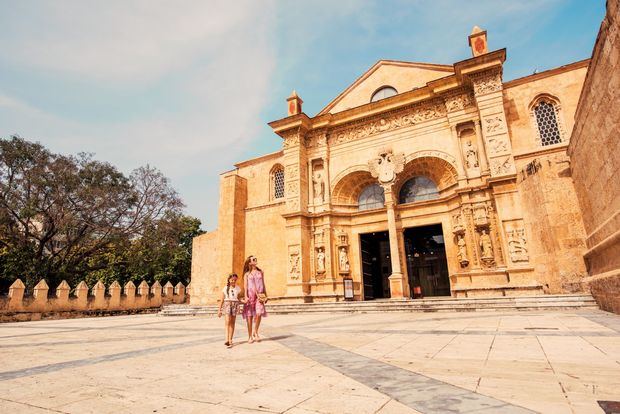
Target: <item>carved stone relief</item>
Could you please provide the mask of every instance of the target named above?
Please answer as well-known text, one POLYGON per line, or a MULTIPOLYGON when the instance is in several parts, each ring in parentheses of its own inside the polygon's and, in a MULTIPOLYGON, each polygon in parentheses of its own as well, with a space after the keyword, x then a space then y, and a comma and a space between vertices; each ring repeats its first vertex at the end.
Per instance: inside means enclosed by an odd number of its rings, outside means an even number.
POLYGON ((465 226, 464 226, 461 213, 456 213, 452 215, 453 231, 453 233, 461 233, 465 231, 465 226))
POLYGON ((342 143, 370 136, 379 133, 414 125, 426 121, 431 120, 445 116, 446 112, 445 106, 443 102, 434 102, 432 103, 423 105, 401 111, 389 116, 383 117, 372 121, 359 124, 343 129, 335 131, 332 135, 334 143, 342 143))
POLYGON ((508 153, 508 142, 506 136, 495 136, 488 139, 489 147, 489 155, 492 156, 508 153))
POLYGON ((445 97, 446 108, 448 112, 459 111, 457 110, 462 110, 472 105, 473 101, 469 93, 461 90, 461 91, 451 94, 445 97))
POLYGON ((484 118, 484 124, 485 130, 487 135, 505 133, 506 131, 506 126, 503 115, 498 114, 487 117, 484 118))
POLYGON ((494 158, 490 159, 491 167, 491 172, 493 176, 514 173, 514 166, 510 156, 494 158))
POLYGON ((289 135, 285 137, 283 144, 284 149, 287 149, 300 144, 300 136, 298 133, 294 133, 289 135))
POLYGON ((486 203, 478 203, 473 206, 473 211, 474 223, 476 227, 483 227, 489 225, 489 216, 488 207, 486 203))
POLYGON ((299 170, 297 165, 293 164, 289 165, 287 165, 285 171, 287 180, 296 179, 299 177, 299 170))
POLYGON ((391 149, 381 149, 378 156, 368 161, 369 169, 372 177, 378 179, 381 184, 386 184, 393 183, 397 174, 403 170, 405 162, 405 158, 404 154, 393 154, 391 149))
POLYGON ((471 76, 472 81, 474 89, 474 93, 478 96, 499 91, 502 89, 502 83, 501 74, 498 69, 492 69, 487 71, 486 71, 475 74, 471 76))
POLYGON ((291 279, 298 279, 300 275, 300 259, 301 261, 300 253, 300 249, 298 244, 293 246, 289 246, 289 275, 291 279))
POLYGON ((509 255, 512 262, 525 262, 529 261, 529 257, 528 253, 527 242, 525 235, 525 229, 521 228, 516 228, 518 229, 513 229, 506 232, 508 244, 509 255))
POLYGON ((299 182, 297 181, 287 181, 286 186, 286 195, 289 196, 295 196, 299 194, 299 182))

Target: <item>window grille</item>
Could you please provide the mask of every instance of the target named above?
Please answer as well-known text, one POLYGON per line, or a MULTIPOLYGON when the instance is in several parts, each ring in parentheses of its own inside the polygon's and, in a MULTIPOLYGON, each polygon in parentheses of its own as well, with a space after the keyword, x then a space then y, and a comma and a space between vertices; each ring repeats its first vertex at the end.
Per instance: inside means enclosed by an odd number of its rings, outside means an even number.
POLYGON ((284 196, 284 173, 283 169, 277 169, 273 174, 273 178, 274 198, 276 199, 283 198, 284 196))
POLYGON ((542 146, 546 146, 561 143, 563 140, 562 135, 558 120, 559 118, 559 112, 558 105, 544 100, 538 103, 534 108, 534 114, 540 142, 542 146))

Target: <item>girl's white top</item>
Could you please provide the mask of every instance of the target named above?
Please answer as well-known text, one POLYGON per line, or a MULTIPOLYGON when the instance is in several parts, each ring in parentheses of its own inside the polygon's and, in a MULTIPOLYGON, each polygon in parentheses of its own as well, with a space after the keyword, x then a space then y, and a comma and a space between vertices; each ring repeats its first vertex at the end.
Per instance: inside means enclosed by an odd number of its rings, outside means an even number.
POLYGON ((230 287, 231 288, 224 287, 223 291, 224 295, 224 300, 233 301, 238 301, 238 296, 241 290, 239 286, 235 286, 234 288, 230 287))

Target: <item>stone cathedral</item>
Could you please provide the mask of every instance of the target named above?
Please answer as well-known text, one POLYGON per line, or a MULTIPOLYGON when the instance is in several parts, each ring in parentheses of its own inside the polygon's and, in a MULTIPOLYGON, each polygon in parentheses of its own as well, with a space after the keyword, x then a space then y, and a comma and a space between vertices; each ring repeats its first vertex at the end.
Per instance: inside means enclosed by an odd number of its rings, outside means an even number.
POLYGON ((192 304, 207 304, 216 301, 230 271, 241 275, 245 257, 253 254, 264 272, 268 296, 278 301, 301 302, 337 301, 345 299, 344 280, 351 280, 353 300, 396 299, 436 296, 468 297, 536 295, 579 291, 586 269, 582 257, 586 250, 584 226, 571 175, 567 148, 589 59, 505 82, 502 76, 507 50, 488 51, 487 32, 475 27, 468 40, 473 57, 450 65, 383 60, 374 65, 312 118, 302 112, 302 100, 294 91, 287 100, 288 116, 268 124, 283 141, 280 151, 238 163, 233 170, 220 175, 219 228, 194 239, 191 285, 192 304))

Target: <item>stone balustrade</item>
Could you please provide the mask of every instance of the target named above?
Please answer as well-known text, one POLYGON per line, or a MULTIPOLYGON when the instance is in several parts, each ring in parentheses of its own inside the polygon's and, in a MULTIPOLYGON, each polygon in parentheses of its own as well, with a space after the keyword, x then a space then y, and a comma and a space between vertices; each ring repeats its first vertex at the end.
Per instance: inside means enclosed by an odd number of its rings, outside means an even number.
POLYGON ((185 286, 180 282, 174 287, 169 281, 163 286, 156 280, 150 287, 144 279, 137 287, 132 281, 127 282, 123 288, 116 280, 107 287, 99 280, 90 290, 85 281, 81 281, 75 288, 72 297, 70 293, 71 288, 68 283, 63 280, 56 289, 55 295, 48 297, 49 287, 45 280, 41 280, 33 289, 32 296, 25 296, 25 284, 18 278, 9 288, 8 297, 0 297, 0 321, 37 320, 43 317, 76 317, 97 314, 131 313, 160 308, 163 305, 189 303, 189 286, 185 286))

